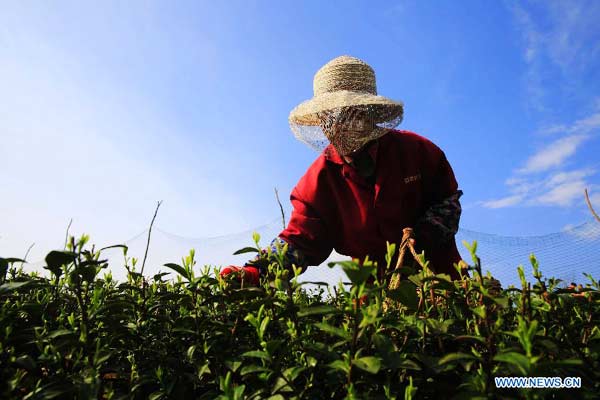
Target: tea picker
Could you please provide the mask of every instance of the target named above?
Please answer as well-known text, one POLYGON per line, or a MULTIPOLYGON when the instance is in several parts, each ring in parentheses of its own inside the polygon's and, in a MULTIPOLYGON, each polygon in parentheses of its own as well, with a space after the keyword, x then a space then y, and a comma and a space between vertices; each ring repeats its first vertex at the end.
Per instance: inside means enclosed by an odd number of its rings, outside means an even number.
MULTIPOLYGON (((289 116, 290 127, 295 137, 321 153, 293 189, 290 197, 293 210, 288 226, 269 244, 272 252, 286 244, 285 266, 289 268, 294 264, 304 269, 321 264, 334 249, 339 253, 363 261, 368 254, 370 260, 377 262, 379 278, 385 277, 387 242, 400 244, 403 239, 403 228, 412 227, 409 239, 413 250, 419 252, 424 250, 432 271, 449 274, 455 280, 460 275, 453 265, 461 261, 455 242, 461 211, 459 199, 462 194, 458 187, 453 171, 442 150, 426 138, 415 133, 396 129, 403 117, 403 104, 377 94, 375 74, 372 68, 360 59, 348 56, 341 56, 330 61, 316 72, 313 83, 314 96, 293 109, 289 116)), ((265 248, 262 257, 258 256, 243 266, 227 266, 220 272, 221 276, 238 272, 249 283, 256 285, 270 262, 265 248)), ((390 265, 395 266, 397 258, 390 265)))

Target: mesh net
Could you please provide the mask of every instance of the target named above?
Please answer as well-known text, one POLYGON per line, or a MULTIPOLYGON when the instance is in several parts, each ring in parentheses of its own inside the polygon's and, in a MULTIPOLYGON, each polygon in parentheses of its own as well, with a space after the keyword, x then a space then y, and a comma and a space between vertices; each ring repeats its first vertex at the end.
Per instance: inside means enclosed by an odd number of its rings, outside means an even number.
POLYGON ((396 128, 402 122, 402 115, 393 115, 389 117, 391 111, 380 105, 362 105, 364 106, 341 107, 317 113, 321 124, 317 126, 297 123, 290 121, 290 127, 295 137, 317 152, 322 152, 331 142, 343 154, 348 154, 361 148, 364 144, 385 134, 387 130, 396 128))
MULTIPOLYGON (((533 280, 528 256, 533 252, 539 261, 540 269, 544 276, 561 279, 566 283, 574 282, 581 283, 587 281, 583 273, 588 273, 596 279, 600 278, 600 224, 596 221, 592 220, 564 231, 540 236, 503 236, 459 228, 456 238, 459 251, 466 262, 472 263, 468 250, 462 245, 462 241, 478 242, 477 254, 481 259, 484 272, 488 271, 506 287, 511 284, 520 285, 516 269, 518 265, 524 265, 528 279, 533 280)), ((144 275, 151 276, 161 271, 171 272, 162 265, 171 262, 179 262, 193 247, 196 251, 197 267, 207 265, 218 267, 229 265, 241 265, 252 257, 252 254, 232 255, 236 250, 252 245, 252 232, 261 234, 261 245, 265 246, 280 233, 282 227, 281 218, 275 218, 269 223, 237 233, 215 237, 193 238, 182 236, 167 232, 155 226, 152 232, 151 243, 144 275)), ((299 280, 325 282, 331 285, 346 281, 345 275, 338 266, 332 269, 327 267, 328 262, 350 259, 333 251, 327 260, 319 266, 309 267, 299 280)), ((103 258, 108 258, 114 278, 122 281, 125 277, 122 252, 117 249, 103 251, 103 258)), ((129 248, 129 256, 140 257, 140 266, 147 240, 147 229, 132 238, 124 242, 129 248)), ((30 263, 26 268, 42 271, 44 261, 30 263)))
POLYGON ((463 240, 469 242, 478 241, 478 254, 482 261, 483 271, 488 270, 505 285, 519 283, 516 268, 519 264, 523 265, 528 279, 533 280, 529 258, 530 254, 534 254, 538 260, 542 274, 546 277, 554 277, 562 280, 567 283, 587 281, 584 274, 591 274, 596 280, 600 275, 600 224, 594 219, 578 226, 559 232, 545 235, 525 237, 513 236, 503 236, 464 229, 460 229, 456 236, 457 243, 462 256, 466 261, 471 262, 471 258, 466 249, 461 244, 463 240))

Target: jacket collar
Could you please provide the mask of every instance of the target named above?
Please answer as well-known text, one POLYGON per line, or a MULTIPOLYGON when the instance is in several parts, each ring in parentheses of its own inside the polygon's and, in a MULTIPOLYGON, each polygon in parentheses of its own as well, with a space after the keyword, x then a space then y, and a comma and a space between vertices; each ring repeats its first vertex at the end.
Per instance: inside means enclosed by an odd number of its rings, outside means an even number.
MULTIPOLYGON (((332 144, 329 144, 323 152, 324 158, 329 161, 339 165, 342 165, 346 164, 343 159, 335 149, 332 144)), ((379 139, 377 139, 375 144, 369 148, 368 152, 373 159, 376 160, 378 148, 379 148, 379 139)))
POLYGON ((341 157, 335 149, 332 144, 329 144, 325 149, 323 152, 324 158, 329 161, 336 164, 343 165, 344 163, 343 159, 341 157))

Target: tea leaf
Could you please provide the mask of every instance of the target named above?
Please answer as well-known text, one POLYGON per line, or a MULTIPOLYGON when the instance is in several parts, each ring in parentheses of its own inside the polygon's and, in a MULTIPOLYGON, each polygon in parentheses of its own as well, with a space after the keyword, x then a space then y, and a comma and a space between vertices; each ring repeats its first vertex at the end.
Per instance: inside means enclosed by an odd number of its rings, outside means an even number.
POLYGON ((286 378, 288 381, 293 382, 302 372, 306 370, 306 368, 302 366, 296 366, 286 369, 283 373, 283 374, 286 378))
POLYGON ((256 365, 248 365, 250 366, 246 366, 241 369, 240 375, 244 376, 245 375, 261 372, 268 372, 272 371, 268 368, 262 366, 256 365))
POLYGON ((259 253, 260 251, 261 250, 253 247, 245 247, 243 248, 238 250, 233 253, 233 255, 237 255, 247 253, 259 253))
POLYGON ((450 276, 445 274, 439 274, 437 275, 423 278, 421 282, 429 282, 429 281, 433 282, 433 288, 441 290, 451 290, 449 291, 455 290, 455 286, 451 281, 450 276))
POLYGON ((348 373, 350 368, 349 365, 345 362, 341 360, 336 360, 328 364, 329 367, 335 370, 339 370, 345 373, 346 374, 348 373))
POLYGON ((6 283, 0 286, 0 295, 9 292, 27 288, 34 285, 35 281, 24 281, 22 282, 12 282, 6 283))
POLYGON ((458 352, 456 353, 451 353, 447 354, 441 358, 438 362, 439 365, 443 365, 454 361, 470 360, 474 360, 478 359, 471 354, 462 353, 458 352))
POLYGON ((45 260, 47 265, 45 268, 51 271, 56 277, 60 277, 62 274, 62 266, 67 265, 75 261, 75 253, 71 252, 63 251, 52 251, 46 256, 45 260))
POLYGON ((37 365, 35 361, 31 356, 27 355, 25 355, 18 357, 15 361, 15 365, 22 368, 32 372, 37 368, 37 365))
POLYGON ((264 359, 262 360, 267 360, 269 359, 269 355, 265 351, 261 351, 255 350, 253 351, 249 351, 242 354, 242 357, 255 358, 264 359))
POLYGON ((480 318, 485 319, 486 317, 486 308, 483 304, 482 306, 479 306, 471 308, 472 313, 479 317, 480 318))
POLYGON ((379 370, 381 366, 381 360, 376 357, 369 356, 367 357, 363 357, 353 360, 352 363, 361 369, 372 374, 376 374, 379 370))
POLYGON ((416 291, 416 286, 412 282, 406 281, 401 281, 397 289, 392 290, 387 293, 388 297, 403 304, 409 309, 416 312, 418 305, 418 297, 416 291))
POLYGON ((60 329, 62 330, 57 330, 50 333, 46 336, 48 340, 49 339, 54 339, 62 336, 73 335, 75 334, 71 331, 64 329, 60 329))
POLYGON ((240 385, 234 389, 234 393, 233 400, 239 400, 243 398, 243 394, 245 390, 245 385, 240 385))
POLYGON ((121 248, 125 250, 129 249, 128 248, 128 246, 120 244, 116 244, 118 245, 113 245, 101 248, 99 251, 103 251, 108 249, 117 248, 121 248))
POLYGON ((347 340, 351 340, 351 333, 343 329, 332 326, 326 323, 320 323, 315 323, 314 326, 332 335, 337 336, 341 338, 347 340))
POLYGON ((329 264, 340 265, 342 269, 353 284, 357 285, 365 282, 370 276, 374 276, 376 272, 376 267, 367 263, 361 266, 355 261, 342 261, 329 264))
POLYGON ((3 280, 5 279, 6 274, 8 270, 9 264, 7 260, 3 258, 0 258, 0 279, 3 280))
POLYGON ((523 375, 527 375, 529 373, 530 365, 529 359, 524 355, 519 353, 513 352, 505 352, 507 353, 502 353, 495 356, 494 360, 510 364, 518 368, 518 369, 523 375))
POLYGON ((286 380, 281 377, 279 377, 273 386, 272 390, 272 394, 274 394, 278 392, 291 392, 294 390, 289 385, 286 380))
POLYGON ((454 340, 461 341, 466 341, 466 340, 470 341, 474 341, 482 343, 485 343, 485 338, 479 336, 469 335, 459 335, 454 337, 454 340))
POLYGON ((163 265, 175 271, 180 275, 185 278, 189 280, 190 279, 189 276, 188 271, 187 271, 181 266, 177 264, 172 263, 168 263, 163 265))
POLYGON ((340 310, 332 306, 328 305, 320 305, 318 306, 308 307, 300 309, 298 312, 298 317, 304 317, 314 315, 320 315, 337 314, 341 312, 340 310))
POLYGON ((24 260, 19 258, 0 258, 0 265, 3 261, 4 262, 7 264, 11 264, 19 262, 20 263, 26 263, 28 262, 24 260))

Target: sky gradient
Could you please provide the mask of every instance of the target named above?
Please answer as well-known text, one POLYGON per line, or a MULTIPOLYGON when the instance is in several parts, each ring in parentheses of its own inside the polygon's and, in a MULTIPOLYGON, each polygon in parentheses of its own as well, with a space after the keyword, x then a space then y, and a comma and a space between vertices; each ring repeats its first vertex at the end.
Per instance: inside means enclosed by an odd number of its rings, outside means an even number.
POLYGON ((582 191, 587 187, 598 210, 600 202, 600 1, 483 2, 419 1, 338 1, 116 2, 2 2, 0 17, 0 161, 0 255, 21 257, 34 241, 29 260, 40 260, 49 250, 63 247, 66 225, 73 219, 71 234, 89 233, 100 246, 127 240, 147 227, 158 200, 164 200, 156 225, 180 236, 198 237, 225 235, 263 225, 280 215, 272 188, 277 187, 288 215, 290 211, 289 193, 318 154, 293 138, 286 119, 292 107, 312 96, 312 78, 317 69, 334 57, 346 54, 362 58, 375 69, 379 94, 405 102, 405 118, 400 127, 426 136, 443 149, 464 192, 462 228, 516 237, 561 231, 590 219, 582 191))

